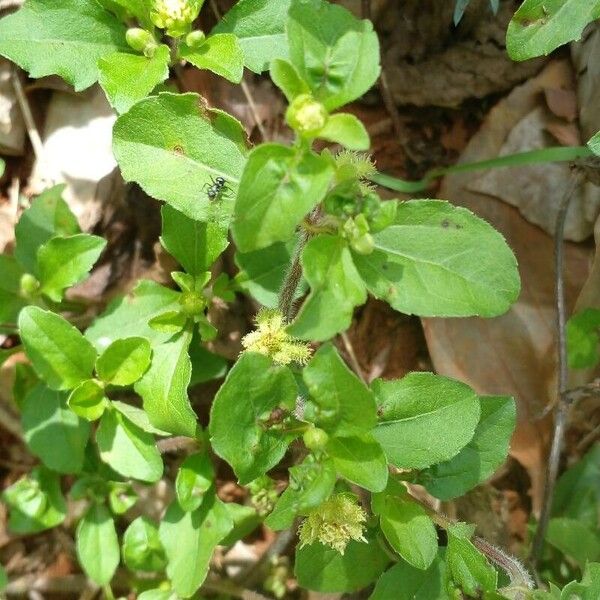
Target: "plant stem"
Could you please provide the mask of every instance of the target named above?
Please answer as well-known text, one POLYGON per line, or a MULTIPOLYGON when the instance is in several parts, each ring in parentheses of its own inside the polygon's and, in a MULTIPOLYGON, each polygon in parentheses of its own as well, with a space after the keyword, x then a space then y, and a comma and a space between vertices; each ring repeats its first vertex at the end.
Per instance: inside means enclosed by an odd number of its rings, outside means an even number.
POLYGON ((109 584, 107 584, 102 587, 102 589, 106 600, 115 600, 115 598, 111 588, 109 584))
POLYGON ((546 533, 551 512, 553 496, 563 445, 568 413, 571 403, 567 395, 568 379, 568 362, 566 338, 566 312, 564 286, 564 230, 567 213, 573 195, 582 178, 582 173, 572 173, 569 185, 561 201, 557 215, 555 229, 554 252, 555 280, 555 294, 558 364, 557 399, 555 406, 553 437, 547 466, 541 513, 533 541, 529 560, 535 573, 541 557, 546 533))

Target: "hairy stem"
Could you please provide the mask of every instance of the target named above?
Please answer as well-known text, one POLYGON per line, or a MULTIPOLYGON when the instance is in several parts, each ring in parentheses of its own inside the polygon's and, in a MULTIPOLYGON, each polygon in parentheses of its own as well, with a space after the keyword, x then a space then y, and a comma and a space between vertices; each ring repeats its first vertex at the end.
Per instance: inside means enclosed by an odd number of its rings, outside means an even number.
POLYGON ((283 315, 286 322, 291 322, 295 315, 295 297, 297 289, 302 277, 302 268, 300 260, 304 248, 309 238, 309 234, 303 230, 299 233, 299 238, 290 267, 287 273, 279 293, 279 309, 283 315))

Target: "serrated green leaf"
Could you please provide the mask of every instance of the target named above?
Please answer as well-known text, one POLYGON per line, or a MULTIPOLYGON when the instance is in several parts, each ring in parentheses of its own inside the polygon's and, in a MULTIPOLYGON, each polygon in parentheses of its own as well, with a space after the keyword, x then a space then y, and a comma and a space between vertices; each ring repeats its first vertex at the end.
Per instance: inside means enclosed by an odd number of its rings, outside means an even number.
POLYGON ((153 348, 153 357, 151 366, 144 375, 135 385, 135 391, 142 397, 144 409, 148 415, 151 423, 156 427, 174 434, 193 437, 196 433, 197 423, 196 415, 190 404, 187 391, 191 376, 191 364, 188 351, 192 335, 189 331, 183 331, 167 341, 153 348))
POLYGON ((142 481, 153 482, 157 481, 161 478, 163 471, 163 462, 152 435, 148 433, 130 421, 120 411, 109 409, 103 413, 96 435, 96 439, 101 459, 119 474, 142 481))
POLYGON ((200 96, 192 93, 182 94, 161 93, 158 97, 145 98, 116 120, 113 132, 113 151, 126 181, 136 181, 149 195, 166 202, 192 219, 208 221, 214 209, 206 193, 206 186, 212 184, 212 178, 222 176, 231 188, 237 188, 245 162, 245 133, 242 126, 232 117, 221 111, 203 108, 200 96), (153 127, 146 127, 150 121, 153 127))
POLYGON ((302 79, 293 65, 287 61, 282 59, 275 59, 271 62, 270 69, 270 76, 273 82, 284 94, 290 104, 298 95, 309 93, 309 87, 302 79))
POLYGON ((21 407, 21 419, 24 437, 31 451, 42 460, 47 467, 61 473, 79 473, 82 469, 84 461, 84 454, 90 431, 90 426, 86 421, 80 418, 67 407, 67 393, 51 390, 40 384, 30 391, 25 398, 21 407))
POLYGON ((378 578, 389 563, 389 559, 377 541, 371 535, 367 536, 368 543, 354 541, 350 541, 343 555, 331 548, 317 543, 296 549, 295 572, 299 585, 304 588, 327 593, 340 592, 350 592, 360 590, 378 578))
POLYGON ((90 421, 96 420, 101 417, 108 403, 103 385, 95 379, 90 379, 83 382, 72 391, 68 398, 68 406, 75 414, 90 421))
POLYGON ((381 445, 391 463, 401 468, 412 468, 421 469, 452 458, 471 440, 480 417, 480 407, 478 397, 471 388, 461 382, 429 373, 410 373, 401 379, 389 381, 375 380, 372 385, 378 404, 379 423, 372 433, 381 445))
POLYGON ((168 205, 164 205, 161 210, 162 218, 162 228, 161 243, 170 254, 175 258, 188 274, 199 275, 209 270, 217 258, 228 247, 227 229, 214 222, 201 222, 191 219, 168 205))
POLYGON ((42 293, 55 302, 60 302, 66 289, 82 281, 86 277, 106 246, 106 240, 98 236, 86 234, 78 234, 67 237, 53 237, 38 248, 37 255, 38 270, 42 293))
POLYGON ((123 561, 129 569, 138 571, 151 572, 162 571, 166 565, 166 557, 159 536, 158 528, 156 524, 146 516, 141 516, 132 521, 126 530, 123 537, 122 550, 123 561))
POLYGON ((572 518, 560 517, 550 519, 546 535, 546 541, 566 555, 574 559, 582 569, 588 561, 596 561, 600 560, 600 533, 596 530, 591 528, 585 523, 572 518))
POLYGON ((34 78, 57 74, 75 87, 75 91, 80 91, 92 85, 98 78, 97 60, 110 53, 128 48, 125 38, 126 27, 114 16, 92 0, 28 0, 20 10, 0 20, 0 53, 20 66, 34 78))
POLYGON ((16 240, 15 257, 27 272, 37 275, 37 256, 38 248, 54 236, 66 236, 80 233, 79 223, 62 197, 65 185, 57 185, 47 190, 33 200, 30 207, 24 211, 15 227, 15 236, 16 240))
POLYGON ((245 67, 256 73, 260 73, 268 69, 271 61, 277 58, 286 58, 288 54, 285 26, 291 0, 278 0, 274 2, 266 2, 262 0, 240 0, 223 17, 211 33, 232 33, 236 35, 243 51, 245 67))
MULTIPOLYGON (((0 253, 0 323, 7 324, 16 324, 19 312, 26 305, 26 301, 20 296, 20 283, 23 273, 22 269, 14 257, 0 253)), ((4 330, 0 324, 0 331, 4 330)))
POLYGON ((381 263, 381 255, 375 253, 356 261, 356 266, 373 294, 386 299, 394 309, 404 313, 425 316, 496 316, 505 313, 518 296, 520 288, 516 259, 502 236, 487 223, 466 210, 438 200, 413 200, 398 204, 395 224, 373 235, 375 249, 386 254, 388 262, 400 266, 392 277, 393 271, 381 263), (394 284, 384 296, 375 273, 382 268, 381 278, 394 284))
POLYGON ((152 351, 148 340, 141 337, 126 337, 113 341, 96 360, 96 370, 99 378, 108 384, 120 386, 128 386, 138 381, 148 368, 150 364, 152 351))
POLYGON ((445 577, 445 564, 438 555, 427 570, 416 569, 404 561, 399 562, 383 574, 377 582, 369 600, 448 600, 444 585, 445 577))
POLYGON ((188 512, 196 510, 201 504, 207 491, 212 487, 215 477, 214 466, 209 456, 205 453, 196 453, 186 458, 180 467, 176 477, 175 488, 178 502, 180 506, 184 511, 188 512))
POLYGON ((589 368, 595 366, 600 360, 600 353, 599 349, 600 339, 600 310, 592 308, 587 308, 575 314, 569 318, 566 329, 568 354, 568 360, 570 368, 589 368))
POLYGON ((295 66, 303 80, 307 82, 316 98, 330 111, 361 97, 376 81, 380 72, 378 38, 370 21, 357 19, 346 9, 322 0, 309 0, 305 2, 294 2, 290 8, 287 28, 291 63, 295 66))
POLYGON ((291 527, 297 515, 306 515, 308 511, 318 506, 332 494, 336 481, 336 472, 333 461, 329 460, 317 462, 307 457, 303 463, 289 469, 290 479, 288 486, 278 500, 272 512, 265 520, 265 525, 275 530, 285 529, 291 527))
POLYGON ((225 381, 218 391, 212 404, 209 428, 213 450, 231 465, 241 484, 246 484, 267 472, 281 460, 293 436, 262 426, 260 420, 268 418, 271 411, 281 406, 293 411, 298 391, 293 374, 287 367, 274 365, 270 358, 259 354, 246 352, 242 355, 228 374, 225 381))
POLYGON ((370 433, 362 433, 346 437, 337 436, 330 439, 326 448, 327 453, 332 458, 336 469, 347 480, 372 492, 381 492, 386 486, 388 478, 388 465, 386 457, 380 445, 370 433))
MULTIPOLYGON (((253 252, 245 253, 236 253, 235 258, 236 264, 242 271, 236 278, 236 282, 242 289, 250 294, 261 304, 269 308, 276 308, 278 304, 278 295, 292 260, 295 242, 290 241, 286 244, 280 242, 253 252)), ((304 286, 299 286, 301 294, 304 286)))
POLYGON ((165 549, 168 560, 167 573, 172 583, 173 588, 182 598, 189 598, 205 580, 211 558, 216 545, 228 534, 233 525, 230 515, 225 506, 214 494, 207 494, 201 506, 193 512, 185 512, 175 501, 170 505, 160 524, 159 531, 161 541, 165 549))
POLYGON ((56 526, 63 522, 67 513, 66 502, 61 490, 60 479, 59 475, 43 467, 36 467, 27 475, 23 477, 2 492, 2 499, 10 510, 8 526, 10 531, 16 534, 27 534, 36 533, 56 526))
POLYGON ((83 381, 89 379, 93 371, 96 353, 89 341, 73 326, 63 318, 49 311, 45 311, 35 306, 28 306, 22 310, 19 316, 19 331, 27 355, 31 361, 36 372, 52 389, 61 390, 73 388, 83 381))
POLYGON ((477 485, 487 480, 506 459, 516 419, 516 407, 513 398, 501 396, 480 397, 481 415, 472 439, 458 454, 448 461, 434 465, 420 474, 419 482, 426 487, 430 494, 442 500, 447 500, 461 496, 477 485))
POLYGON ((159 45, 152 57, 124 52, 116 52, 103 57, 98 61, 99 81, 111 105, 119 114, 127 112, 133 105, 147 96, 153 91, 155 87, 167 79, 169 74, 170 49, 165 45, 159 45))
POLYGON ((114 522, 108 510, 103 504, 95 503, 88 510, 78 525, 76 532, 76 547, 78 559, 83 569, 90 579, 99 585, 105 585, 111 580, 119 563, 120 556, 118 540, 114 522))
POLYGON ((548 54, 558 47, 571 41, 580 39, 585 26, 592 21, 600 17, 600 0, 525 0, 514 15, 509 24, 506 37, 506 43, 508 54, 513 60, 520 61, 548 54))
POLYGON ((454 583, 458 585, 468 595, 476 597, 485 591, 495 591, 497 587, 498 575, 496 571, 489 563, 483 554, 481 554, 471 542, 464 527, 460 524, 452 525, 448 530, 448 544, 446 554, 446 560, 449 574, 454 583))
POLYGON ((352 260, 352 256, 345 240, 337 236, 319 235, 309 241, 303 251, 301 261, 304 275, 311 289, 310 294, 301 307, 296 318, 289 328, 289 332, 296 337, 309 340, 322 341, 330 338, 349 327, 355 307, 364 303, 367 297, 365 286, 352 260))
POLYGON ((129 13, 136 18, 143 27, 151 32, 153 24, 149 17, 151 6, 152 8, 152 0, 109 0, 109 1, 125 9, 129 13))
POLYGON ((398 494, 389 489, 387 491, 379 494, 374 498, 373 509, 379 515, 381 528, 387 540, 394 550, 415 568, 425 570, 429 568, 437 554, 438 550, 437 534, 433 522, 424 509, 411 499, 406 492, 398 494))
POLYGON ((341 145, 350 150, 368 150, 370 146, 370 140, 368 132, 360 120, 354 115, 347 113, 339 113, 330 116, 324 128, 319 132, 318 137, 341 145))
POLYGON ((227 33, 218 33, 209 36, 199 48, 191 48, 183 43, 180 49, 180 56, 200 69, 207 69, 234 83, 239 83, 243 77, 244 55, 239 40, 235 35, 227 33))
POLYGON ((240 252, 248 252, 269 246, 276 242, 287 241, 293 237, 298 224, 318 203, 324 196, 333 174, 333 169, 329 160, 310 152, 303 152, 278 144, 270 143, 261 145, 251 152, 243 174, 235 205, 232 232, 238 248, 240 252))
POLYGON ((305 416, 309 419, 313 418, 319 427, 336 436, 353 435, 371 430, 376 425, 376 407, 373 395, 365 385, 345 364, 335 349, 331 344, 324 344, 315 354, 303 371, 302 375, 311 396, 305 407, 305 416))

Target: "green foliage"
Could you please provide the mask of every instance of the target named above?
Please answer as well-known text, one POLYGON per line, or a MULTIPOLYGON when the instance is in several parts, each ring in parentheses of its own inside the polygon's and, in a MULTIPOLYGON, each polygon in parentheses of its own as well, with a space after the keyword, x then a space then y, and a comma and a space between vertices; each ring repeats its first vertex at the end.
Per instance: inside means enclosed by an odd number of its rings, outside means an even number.
POLYGON ((568 359, 570 368, 588 368, 593 367, 600 361, 600 355, 598 347, 600 340, 599 336, 600 324, 600 310, 589 308, 575 314, 568 320, 566 329, 567 337, 568 359))
MULTIPOLYGON (((161 245, 180 266, 168 286, 144 279, 97 314, 64 294, 87 277, 106 245, 104 239, 82 232, 57 185, 34 200, 17 221, 15 250, 0 256, 0 328, 18 335, 31 366, 19 366, 14 393, 21 415, 24 442, 41 463, 3 491, 11 532, 26 535, 61 525, 68 513, 63 491, 82 506, 75 534, 78 559, 88 578, 108 587, 121 560, 130 571, 152 573, 141 600, 175 600, 195 596, 205 581, 216 545, 231 545, 261 525, 282 531, 302 519, 294 567, 299 586, 324 593, 353 593, 375 583, 372 599, 469 597, 502 598, 496 571, 472 539, 472 529, 435 515, 412 495, 408 482, 421 484, 441 501, 458 497, 489 478, 505 458, 515 421, 515 402, 504 396, 480 397, 466 384, 429 373, 410 373, 401 379, 366 383, 349 368, 332 341, 350 327, 355 309, 373 295, 401 313, 431 317, 499 316, 508 310, 520 292, 516 259, 501 235, 473 213, 438 200, 382 200, 370 180, 406 191, 406 183, 377 173, 367 151, 371 142, 363 123, 350 112, 335 112, 370 90, 380 74, 379 41, 371 23, 326 0, 239 0, 208 34, 192 27, 207 4, 201 1, 125 0, 26 0, 23 7, 0 21, 0 52, 36 77, 56 73, 80 91, 98 81, 118 114, 112 147, 123 176, 163 203, 161 245), (241 123, 197 94, 157 93, 174 69, 184 63, 241 83, 244 68, 269 75, 288 103, 284 118, 294 137, 293 143, 264 143, 251 147, 241 123), (216 316, 238 293, 250 294, 262 307, 255 330, 242 337, 243 353, 231 364, 216 352, 227 333, 216 316), (143 511, 137 495, 164 479, 175 494, 159 523, 142 514, 133 520, 123 517, 128 510, 143 511), (248 492, 248 505, 221 502, 217 494, 217 472, 222 477, 223 460, 248 492), (220 378, 207 422, 207 393, 189 395, 192 386, 220 378), (194 449, 165 468, 160 447, 194 449), (237 276, 224 272, 230 235, 236 246, 237 276), (438 527, 446 529, 447 548, 438 548, 438 527)), ((559 480, 548 540, 577 563, 600 558, 597 530, 597 449, 559 480)), ((547 18, 523 25, 536 2, 525 2, 512 23, 508 39, 521 55, 543 53, 579 35, 586 21, 598 15, 594 4, 572 14, 573 0, 562 7, 546 1, 547 18)), ((589 366, 597 360, 597 318, 582 312, 568 324, 573 366, 589 366)), ((598 148, 594 137, 589 148, 552 149, 480 164, 449 167, 458 170, 588 156, 598 148)), ((596 598, 597 565, 588 564, 582 582, 567 584, 565 592, 596 598)), ((435 171, 408 188, 422 191, 442 171, 435 171)), ((0 362, 22 349, 18 345, 1 353, 0 362)))
POLYGON ((525 0, 513 17, 509 25, 506 38, 508 53, 512 59, 521 61, 538 56, 546 55, 558 47, 571 41, 579 39, 586 25, 592 21, 600 17, 600 1, 596 0, 525 0))

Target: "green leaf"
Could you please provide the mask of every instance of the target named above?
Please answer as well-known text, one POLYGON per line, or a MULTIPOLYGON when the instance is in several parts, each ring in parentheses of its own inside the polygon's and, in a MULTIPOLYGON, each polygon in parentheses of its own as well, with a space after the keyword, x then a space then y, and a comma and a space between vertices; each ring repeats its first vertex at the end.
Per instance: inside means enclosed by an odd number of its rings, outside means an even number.
POLYGON ((543 55, 547 55, 558 47, 571 41, 580 39, 583 31, 587 24, 600 17, 600 0, 525 0, 514 15, 508 27, 506 39, 506 43, 508 54, 513 60, 520 61, 543 55))
POLYGON ((72 391, 68 398, 68 406, 75 414, 89 421, 94 421, 101 417, 105 409, 108 405, 108 398, 106 398, 104 387, 100 382, 94 379, 90 379, 83 382, 72 391))
POLYGON ((90 427, 86 421, 80 418, 67 407, 67 395, 63 392, 52 391, 41 384, 32 389, 25 398, 21 407, 21 420, 25 439, 31 451, 42 460, 47 467, 61 473, 79 473, 83 468, 85 448, 89 437, 90 427))
POLYGON ((346 436, 369 431, 376 425, 376 407, 373 394, 359 378, 349 369, 331 344, 322 345, 304 369, 302 374, 311 396, 305 407, 305 417, 309 420, 314 420, 319 427, 336 436, 346 436))
POLYGON ((235 207, 232 231, 237 246, 240 252, 248 252, 269 246, 276 242, 290 240, 294 235, 296 227, 305 216, 313 209, 324 196, 333 174, 333 169, 329 160, 310 152, 301 152, 295 149, 277 144, 270 143, 261 145, 250 153, 242 178, 235 207))
MULTIPOLYGON (((280 242, 253 252, 245 253, 236 253, 235 258, 236 264, 243 271, 236 276, 236 283, 253 297, 261 304, 269 308, 276 308, 278 304, 278 295, 292 260, 295 242, 283 243, 280 242)), ((299 286, 299 293, 303 293, 300 289, 304 286, 299 286)))
POLYGON ((270 69, 270 76, 273 82, 284 94, 290 104, 298 95, 309 93, 308 85, 302 79, 293 65, 287 61, 282 59, 275 59, 271 62, 270 69))
POLYGON ((171 581, 173 589, 183 598, 190 597, 205 580, 211 558, 216 545, 228 534, 233 525, 228 511, 225 506, 214 494, 207 494, 201 506, 193 512, 186 512, 175 501, 170 505, 160 524, 159 533, 168 559, 167 574, 171 581))
POLYGON ((83 381, 89 379, 93 370, 96 357, 96 353, 93 347, 74 326, 58 315, 34 306, 28 306, 22 310, 19 316, 19 331, 27 355, 31 361, 36 372, 52 389, 61 390, 73 388, 83 381))
POLYGON ((274 365, 269 357, 258 354, 245 352, 239 359, 229 373, 225 381, 218 391, 212 404, 209 429, 213 451, 231 465, 241 484, 246 484, 267 472, 282 459, 288 445, 293 437, 262 425, 261 419, 267 419, 273 409, 283 407, 293 411, 298 391, 293 374, 287 367, 274 365))
POLYGON ((286 58, 288 54, 285 26, 291 0, 278 0, 274 2, 267 2, 263 0, 240 0, 223 17, 211 33, 232 33, 236 35, 243 51, 244 59, 244 65, 253 72, 260 73, 268 69, 271 61, 277 58, 286 58))
POLYGON ((254 507, 228 502, 225 506, 229 513, 233 521, 233 527, 229 534, 219 543, 224 546, 231 546, 254 531, 262 522, 261 518, 254 507))
POLYGON ((317 462, 308 457, 302 464, 289 468, 289 485, 279 498, 272 512, 265 521, 265 525, 275 530, 281 530, 291 527, 297 515, 305 515, 312 509, 318 506, 332 494, 336 481, 336 472, 333 462, 329 460, 317 462))
POLYGON ((600 155, 600 131, 594 135, 588 142, 587 145, 594 154, 598 156, 600 155))
POLYGON ((179 596, 171 590, 154 589, 152 590, 147 590, 138 595, 138 600, 180 600, 179 596))
POLYGON ((149 17, 152 0, 104 0, 124 8, 129 13, 136 18, 143 27, 148 30, 152 30, 153 24, 149 17))
POLYGON ((600 533, 596 530, 590 528, 587 524, 572 518, 554 518, 549 521, 546 536, 546 541, 566 555, 574 559, 582 569, 588 561, 596 561, 600 560, 600 533))
POLYGON ((120 386, 127 386, 136 382, 143 375, 150 365, 152 352, 150 344, 147 339, 140 337, 127 337, 116 340, 110 344, 98 358, 96 362, 96 370, 99 378, 108 384, 120 386))
MULTIPOLYGON (((0 323, 12 324, 16 324, 19 312, 26 305, 26 301, 20 297, 20 282, 23 271, 17 262, 14 257, 0 253, 0 323)), ((0 331, 4 330, 0 325, 0 331)))
POLYGON ((378 379, 373 382, 372 387, 378 402, 380 420, 373 433, 383 448, 390 462, 398 467, 421 469, 454 457, 471 440, 480 417, 480 407, 477 395, 465 384, 448 378, 428 373, 410 373, 399 380, 385 381, 378 379))
POLYGON ((134 423, 135 425, 148 433, 159 436, 170 436, 169 432, 156 428, 151 424, 147 414, 144 410, 117 400, 113 400, 110 404, 125 416, 130 421, 134 423))
POLYGON ((585 567, 584 574, 581 583, 572 582, 566 585, 560 596, 561 600, 596 600, 600 594, 600 564, 591 562, 588 562, 585 567))
POLYGON ((570 368, 587 368, 594 367, 600 360, 600 353, 598 348, 600 341, 600 310, 592 308, 587 308, 575 314, 569 318, 566 329, 567 337, 568 359, 570 368))
POLYGON ((0 53, 20 66, 34 78, 57 74, 75 87, 75 91, 80 91, 92 85, 98 78, 97 60, 111 52, 128 49, 125 39, 125 26, 114 16, 101 8, 99 4, 91 0, 28 0, 20 10, 0 20, 0 53))
POLYGON ((598 483, 600 479, 600 445, 595 445, 577 463, 562 474, 556 485, 552 507, 552 515, 558 517, 569 517, 586 523, 589 528, 596 528, 598 524, 597 508, 600 504, 600 487, 598 483))
POLYGON ((304 588, 327 593, 340 592, 350 592, 362 589, 377 579, 389 563, 389 559, 377 541, 372 536, 366 536, 369 543, 350 541, 343 555, 331 548, 318 543, 296 549, 295 572, 299 585, 304 588))
POLYGON ((188 351, 192 335, 186 330, 172 337, 169 341, 154 347, 152 363, 144 375, 135 385, 135 390, 143 399, 143 406, 149 417, 151 423, 156 427, 177 435, 194 436, 197 428, 197 420, 196 415, 190 405, 187 390, 191 376, 191 364, 188 351))
POLYGON ((65 289, 74 285, 84 280, 106 246, 106 240, 98 236, 86 234, 78 234, 67 237, 53 237, 38 248, 37 257, 38 270, 41 286, 41 290, 47 297, 56 302, 60 302, 64 294, 65 289))
POLYGON ((8 526, 11 532, 17 534, 31 534, 55 527, 64 521, 67 513, 66 502, 62 494, 59 475, 43 467, 36 467, 27 475, 19 480, 3 491, 2 498, 10 510, 8 526))
POLYGON ((329 441, 325 450, 332 459, 336 469, 344 478, 372 492, 381 492, 386 486, 388 478, 388 465, 384 452, 379 444, 370 433, 363 433, 346 437, 333 437, 329 441))
POLYGON ((113 576, 119 563, 119 544, 114 522, 107 508, 102 504, 96 503, 90 507, 78 525, 76 532, 76 547, 78 559, 83 569, 90 579, 99 585, 104 585, 109 583, 113 576))
POLYGON ((149 195, 166 202, 192 219, 207 220, 211 213, 212 207, 206 193, 206 186, 212 184, 212 178, 222 176, 230 187, 238 185, 245 161, 245 133, 241 125, 233 118, 218 110, 204 109, 199 95, 193 93, 181 94, 162 93, 157 97, 145 98, 116 120, 113 132, 113 151, 126 181, 136 181, 149 195))
POLYGON ((179 293, 150 280, 140 280, 130 295, 118 298, 109 304, 105 312, 99 316, 85 332, 86 338, 101 352, 116 340, 125 337, 142 337, 148 339, 153 346, 165 342, 171 337, 170 333, 162 333, 150 327, 147 323, 156 316, 170 310, 180 310, 179 293))
POLYGON ((412 566, 418 569, 425 570, 429 568, 436 556, 438 551, 437 533, 432 521, 424 509, 411 499, 405 491, 399 489, 397 493, 389 489, 387 491, 376 495, 373 500, 373 511, 380 515, 380 526, 387 540, 393 549, 412 566))
POLYGON ((148 433, 130 421, 120 412, 111 408, 105 411, 101 419, 96 435, 96 439, 101 459, 119 474, 142 481, 153 482, 157 481, 162 477, 163 469, 163 462, 152 435, 148 433))
POLYGON ((322 0, 309 0, 305 2, 295 2, 290 9, 287 28, 291 61, 301 76, 308 84, 316 98, 330 111, 362 96, 376 82, 380 72, 378 38, 370 21, 357 19, 346 9, 322 0))
POLYGON ((80 233, 79 223, 62 197, 65 185, 58 185, 49 189, 33 200, 30 207, 23 212, 15 228, 16 246, 14 255, 27 272, 37 275, 37 249, 54 236, 66 236, 80 233))
MULTIPOLYGON (((374 235, 375 248, 386 254, 389 262, 401 266, 392 282, 393 286, 384 297, 394 309, 407 314, 417 314, 421 316, 478 316, 491 317, 505 313, 518 296, 520 288, 516 259, 502 236, 487 223, 466 210, 438 200, 415 200, 399 203, 395 224, 374 235)), ((382 298, 381 288, 376 285, 376 272, 382 270, 381 277, 389 282, 391 270, 379 262, 381 255, 375 253, 355 262, 370 291, 382 298)))
POLYGON ((99 81, 111 105, 119 114, 127 112, 134 104, 146 97, 153 91, 155 87, 167 79, 169 74, 170 49, 165 45, 160 45, 155 51, 154 55, 150 58, 143 55, 121 52, 116 52, 103 57, 98 61, 99 81))
POLYGON ((209 456, 205 453, 196 453, 186 458, 179 469, 176 479, 175 488, 178 502, 180 506, 184 511, 188 512, 196 510, 202 503, 206 492, 212 487, 215 477, 214 466, 209 456))
POLYGON ((369 600, 448 600, 444 585, 445 581, 445 563, 437 555, 427 570, 417 569, 402 560, 383 574, 377 582, 369 600))
POLYGON ((472 439, 458 454, 448 461, 434 465, 420 474, 419 482, 426 487, 430 494, 442 500, 449 500, 463 495, 468 491, 489 478, 506 459, 516 419, 516 409, 514 400, 510 397, 498 396, 480 397, 481 415, 472 439))
POLYGON ((183 43, 180 49, 180 56, 200 69, 207 69, 234 83, 238 83, 242 80, 244 63, 244 56, 240 42, 235 35, 228 33, 210 35, 199 48, 191 48, 183 43))
POLYGON ((228 362, 222 357, 217 354, 211 352, 203 346, 197 333, 193 337, 188 351, 192 367, 190 383, 190 387, 205 382, 224 377, 228 369, 228 362))
POLYGON ((158 528, 156 524, 146 516, 141 516, 132 521, 126 530, 123 537, 122 552, 123 560, 127 567, 132 570, 150 572, 162 571, 166 565, 166 557, 159 536, 158 528))
POLYGON ((170 254, 176 259, 186 272, 192 275, 199 275, 209 270, 218 257, 228 247, 227 230, 217 223, 211 222, 207 223, 193 220, 168 205, 164 205, 161 212, 162 216, 162 228, 161 243, 170 254))
POLYGON ((483 555, 475 547, 471 542, 463 524, 451 525, 448 531, 448 543, 446 555, 446 562, 451 579, 467 594, 475 597, 479 596, 481 591, 495 591, 497 587, 498 574, 483 555))
POLYGON ((368 150, 370 146, 370 139, 367 130, 359 119, 354 115, 347 113, 339 113, 330 116, 324 128, 319 132, 318 137, 336 143, 340 144, 350 150, 368 150))
POLYGON ((326 340, 349 327, 355 306, 363 304, 367 297, 365 286, 352 260, 352 256, 345 240, 337 236, 319 235, 309 241, 303 251, 301 261, 304 275, 311 288, 310 294, 303 304, 295 320, 289 328, 289 332, 298 338, 319 341, 326 340))

